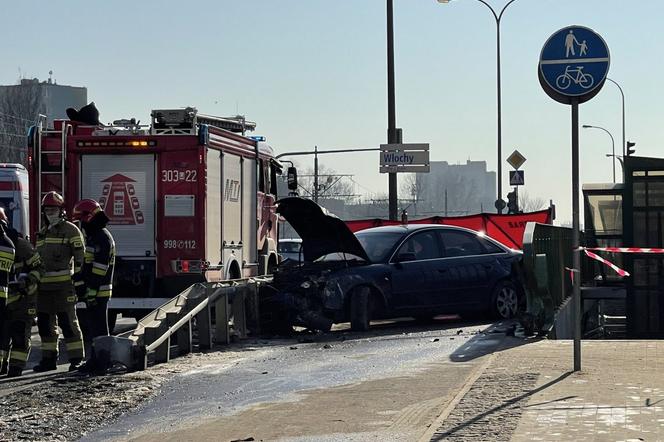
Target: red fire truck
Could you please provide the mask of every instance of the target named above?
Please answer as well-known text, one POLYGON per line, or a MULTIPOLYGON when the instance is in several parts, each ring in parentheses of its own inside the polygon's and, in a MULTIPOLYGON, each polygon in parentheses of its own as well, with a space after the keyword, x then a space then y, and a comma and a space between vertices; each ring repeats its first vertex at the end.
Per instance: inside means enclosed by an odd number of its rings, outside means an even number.
POLYGON ((34 127, 29 134, 30 216, 32 237, 41 226, 40 201, 45 192, 56 191, 63 194, 69 211, 77 200, 88 197, 99 201, 110 219, 109 228, 116 241, 116 262, 112 309, 134 316, 143 314, 138 309, 154 308, 195 282, 241 278, 265 273, 277 263, 277 216, 275 212, 277 176, 282 172, 271 147, 262 141, 244 136, 244 131, 256 126, 241 119, 221 118, 198 114, 195 108, 153 110, 151 125, 140 126, 133 120, 118 120, 111 126, 90 126, 67 120, 56 120, 52 128, 34 127))

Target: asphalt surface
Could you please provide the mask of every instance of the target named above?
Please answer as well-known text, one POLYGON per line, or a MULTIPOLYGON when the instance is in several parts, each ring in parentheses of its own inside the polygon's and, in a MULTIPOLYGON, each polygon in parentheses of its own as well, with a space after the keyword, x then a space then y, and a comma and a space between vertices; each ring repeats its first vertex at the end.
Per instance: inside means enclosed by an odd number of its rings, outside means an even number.
POLYGON ((192 369, 185 368, 165 382, 157 396, 137 409, 122 416, 111 425, 83 437, 82 441, 125 440, 142 435, 193 427, 209 419, 236 414, 256 404, 298 400, 298 393, 315 388, 326 388, 416 373, 435 361, 446 360, 463 363, 493 351, 500 345, 505 335, 490 332, 491 323, 464 322, 455 317, 438 319, 431 324, 421 325, 409 320, 374 323, 368 333, 353 333, 343 326, 329 333, 317 335, 302 334, 293 339, 251 340, 228 348, 235 353, 234 358, 224 358, 224 352, 192 369))

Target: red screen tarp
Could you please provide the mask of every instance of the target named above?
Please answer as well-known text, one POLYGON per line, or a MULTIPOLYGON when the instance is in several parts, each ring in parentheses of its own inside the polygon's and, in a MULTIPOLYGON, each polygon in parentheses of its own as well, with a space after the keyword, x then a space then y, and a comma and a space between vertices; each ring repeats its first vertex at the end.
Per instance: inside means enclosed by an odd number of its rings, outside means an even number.
MULTIPOLYGON (((552 224, 551 211, 547 209, 542 211, 513 215, 481 214, 459 217, 432 217, 414 220, 408 220, 409 224, 442 224, 463 227, 477 231, 482 231, 488 236, 513 249, 521 249, 526 222, 536 222, 546 224, 552 224)), ((368 219, 364 220, 345 221, 351 231, 355 232, 369 228, 390 225, 400 225, 402 222, 380 219, 368 219)))

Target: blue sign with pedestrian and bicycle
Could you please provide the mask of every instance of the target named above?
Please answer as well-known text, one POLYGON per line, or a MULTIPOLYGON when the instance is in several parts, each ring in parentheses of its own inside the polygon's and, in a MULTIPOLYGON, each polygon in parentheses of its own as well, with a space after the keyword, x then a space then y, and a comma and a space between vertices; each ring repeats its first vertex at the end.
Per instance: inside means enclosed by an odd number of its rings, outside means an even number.
POLYGON ((546 42, 541 52, 539 64, 540 78, 547 93, 553 92, 567 98, 581 98, 593 96, 603 84, 608 74, 610 62, 609 50, 603 38, 591 29, 581 26, 569 26, 554 33, 546 42))

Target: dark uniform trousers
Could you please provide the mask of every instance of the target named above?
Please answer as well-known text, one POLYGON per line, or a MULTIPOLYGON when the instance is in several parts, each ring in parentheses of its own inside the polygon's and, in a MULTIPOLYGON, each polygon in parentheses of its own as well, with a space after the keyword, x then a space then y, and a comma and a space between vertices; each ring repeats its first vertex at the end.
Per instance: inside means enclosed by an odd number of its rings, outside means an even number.
POLYGON ((15 249, 13 244, 6 234, 3 227, 0 226, 0 325, 0 359, 4 361, 7 353, 6 348, 5 341, 7 341, 5 330, 9 315, 7 308, 9 297, 9 292, 8 288, 9 280, 9 275, 14 264, 15 249))
POLYGON ((115 259, 115 245, 113 237, 106 228, 89 231, 84 228, 86 235, 85 260, 82 273, 83 280, 86 287, 86 300, 91 341, 97 336, 104 336, 109 335, 107 306, 112 293, 112 287, 115 259))
POLYGON ((7 303, 6 318, 2 327, 0 346, 0 352, 4 353, 3 362, 8 358, 8 368, 24 369, 31 347, 31 330, 36 313, 36 301, 37 289, 41 276, 42 269, 40 256, 34 250, 27 239, 11 228, 8 231, 8 236, 15 244, 15 260, 12 274, 14 279, 24 278, 25 286, 21 291, 15 288, 9 288, 7 303))

